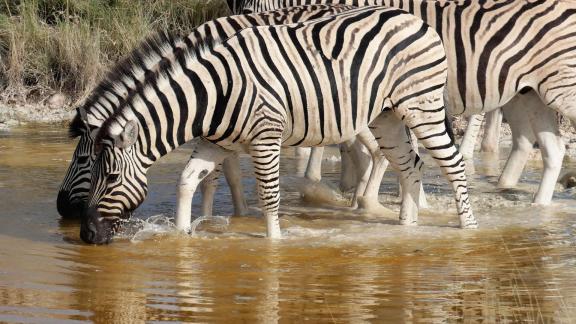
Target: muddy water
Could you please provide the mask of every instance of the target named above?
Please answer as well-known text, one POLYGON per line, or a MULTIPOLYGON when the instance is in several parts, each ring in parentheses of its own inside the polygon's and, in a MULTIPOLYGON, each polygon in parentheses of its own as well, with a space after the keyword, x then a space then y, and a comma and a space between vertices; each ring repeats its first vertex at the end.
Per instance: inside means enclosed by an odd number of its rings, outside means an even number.
MULTIPOLYGON (((195 237, 176 234, 166 220, 174 214, 175 182, 189 152, 185 149, 175 152, 150 170, 151 194, 123 235, 109 246, 88 246, 80 243, 78 223, 60 221, 55 206, 56 192, 74 144, 66 139, 65 130, 58 127, 32 127, 0 133, 0 322, 56 323, 77 322, 122 323, 150 321, 217 322, 446 322, 469 321, 504 322, 572 322, 576 316, 576 206, 574 193, 557 191, 555 204, 548 208, 531 207, 527 202, 536 183, 538 164, 531 165, 520 189, 496 193, 494 172, 500 162, 482 156, 477 162, 471 192, 481 228, 472 232, 455 229, 457 219, 446 183, 427 160, 426 183, 431 208, 421 213, 421 227, 403 227, 396 225, 396 213, 389 213, 376 217, 347 210, 313 206, 301 200, 296 190, 298 182, 288 176, 297 172, 298 160, 288 157, 283 158, 282 227, 286 238, 276 243, 263 239, 264 223, 257 215, 230 218, 228 227, 218 223, 201 223, 195 237)), ((382 202, 397 211, 399 202, 391 194, 398 190, 391 173, 382 188, 382 202)), ((230 215, 232 211, 228 189, 220 186, 214 210, 220 215, 230 215)), ((251 204, 255 205, 254 182, 249 176, 250 165, 244 156, 245 188, 251 204)), ((337 179, 338 163, 326 161, 325 176, 330 182, 337 179)))

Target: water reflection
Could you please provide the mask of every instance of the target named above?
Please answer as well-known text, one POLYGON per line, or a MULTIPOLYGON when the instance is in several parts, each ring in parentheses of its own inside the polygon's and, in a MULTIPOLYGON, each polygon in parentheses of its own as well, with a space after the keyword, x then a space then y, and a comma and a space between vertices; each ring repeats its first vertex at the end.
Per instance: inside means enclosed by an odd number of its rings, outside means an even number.
MULTIPOLYGON (((226 230, 202 223, 199 237, 191 238, 175 233, 168 227, 134 241, 125 236, 109 246, 86 246, 79 241, 77 223, 59 220, 55 207, 55 194, 73 146, 62 133, 39 127, 1 135, 0 182, 0 322, 66 323, 72 322, 122 323, 152 321, 213 322, 236 321, 262 323, 293 322, 571 322, 576 315, 575 245, 576 233, 575 207, 572 194, 558 191, 553 208, 533 208, 528 203, 538 177, 537 165, 524 179, 520 190, 495 194, 495 171, 503 162, 481 158, 476 166, 472 191, 477 215, 483 227, 476 231, 463 231, 452 227, 457 223, 448 188, 436 170, 425 170, 426 190, 430 192, 430 209, 421 214, 422 226, 416 228, 398 227, 395 213, 378 218, 340 209, 309 206, 302 202, 290 177, 283 176, 282 224, 287 238, 277 243, 262 239, 264 224, 257 215, 233 218, 226 230)), ((176 180, 188 153, 185 149, 162 160, 151 172, 151 195, 137 214, 143 219, 157 214, 172 215, 176 180)), ((228 189, 220 185, 214 210, 223 215, 232 214, 228 189)), ((335 181, 339 177, 337 163, 325 163, 325 179, 335 181)), ((284 176, 297 171, 298 165, 288 156, 282 166, 284 176)), ((399 209, 397 198, 386 195, 381 198, 393 209, 399 209)), ((396 183, 385 183, 381 192, 395 193, 396 183)), ((246 177, 246 192, 254 193, 254 181, 246 177)), ((243 158, 242 165, 247 176, 251 166, 243 158)))

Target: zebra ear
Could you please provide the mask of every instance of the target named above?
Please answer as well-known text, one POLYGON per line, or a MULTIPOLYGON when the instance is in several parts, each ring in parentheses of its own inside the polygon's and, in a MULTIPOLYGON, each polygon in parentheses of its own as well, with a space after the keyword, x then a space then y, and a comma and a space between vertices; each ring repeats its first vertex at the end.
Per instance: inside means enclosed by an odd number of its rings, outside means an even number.
POLYGON ((133 145, 137 141, 139 129, 139 126, 137 122, 133 120, 129 120, 122 131, 119 135, 115 136, 115 145, 121 149, 125 149, 133 145))

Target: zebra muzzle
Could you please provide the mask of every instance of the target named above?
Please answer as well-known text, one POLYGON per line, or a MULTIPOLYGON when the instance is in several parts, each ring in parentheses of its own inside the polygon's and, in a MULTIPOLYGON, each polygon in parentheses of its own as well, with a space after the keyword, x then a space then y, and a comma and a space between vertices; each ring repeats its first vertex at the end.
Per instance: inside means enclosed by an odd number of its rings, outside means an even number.
POLYGON ((89 244, 105 244, 110 243, 117 227, 118 218, 108 219, 104 217, 94 207, 88 209, 86 216, 81 223, 80 236, 83 241, 89 244))

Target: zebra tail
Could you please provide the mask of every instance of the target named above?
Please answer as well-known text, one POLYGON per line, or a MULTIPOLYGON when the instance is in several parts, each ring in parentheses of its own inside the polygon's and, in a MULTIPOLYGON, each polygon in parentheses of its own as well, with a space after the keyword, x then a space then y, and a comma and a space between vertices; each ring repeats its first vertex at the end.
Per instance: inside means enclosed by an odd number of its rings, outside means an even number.
POLYGON ((455 137, 452 125, 452 122, 446 111, 445 116, 444 124, 445 122, 446 131, 451 140, 451 141, 454 145, 455 141, 455 137))

